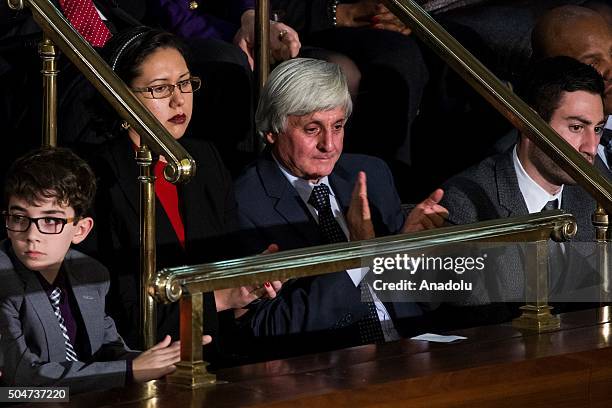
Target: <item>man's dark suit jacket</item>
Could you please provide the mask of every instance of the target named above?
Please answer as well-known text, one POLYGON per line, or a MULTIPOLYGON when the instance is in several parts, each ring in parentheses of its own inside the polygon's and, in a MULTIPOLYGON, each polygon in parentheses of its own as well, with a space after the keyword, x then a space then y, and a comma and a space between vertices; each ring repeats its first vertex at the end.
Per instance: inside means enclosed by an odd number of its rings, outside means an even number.
MULTIPOLYGON (((283 348, 285 352, 303 352, 315 349, 347 347, 358 343, 359 335, 356 324, 367 312, 366 304, 361 301, 360 292, 345 271, 320 276, 302 278, 287 282, 276 299, 260 303, 256 309, 251 311, 249 323, 255 336, 280 339, 277 346, 283 348)), ((262 251, 271 243, 279 244, 280 251, 324 244, 317 224, 297 192, 287 180, 271 156, 267 154, 246 170, 235 184, 241 230, 253 254, 262 251)), ((401 230, 405 219, 390 171, 384 162, 378 159, 362 155, 343 154, 329 177, 329 181, 342 210, 346 215, 357 174, 361 170, 366 171, 368 183, 368 195, 373 222, 377 236, 394 234, 401 230)), ((387 306, 399 332, 408 332, 399 323, 401 319, 420 315, 420 309, 413 303, 398 303, 387 306)))
MULTIPOLYGON (((91 252, 98 252, 100 258, 109 267, 113 281, 113 289, 118 289, 119 293, 112 293, 119 300, 111 305, 118 307, 112 310, 120 332, 129 344, 135 341, 137 333, 134 324, 137 319, 139 307, 138 298, 139 198, 138 167, 135 160, 134 149, 127 135, 118 135, 116 139, 103 147, 92 163, 99 181, 95 215, 96 222, 95 233, 87 248, 95 247, 91 252)), ((182 248, 161 203, 156 198, 157 269, 216 260, 228 257, 232 249, 221 237, 236 229, 237 212, 231 180, 217 152, 211 144, 203 141, 183 138, 180 142, 196 161, 198 166, 195 177, 186 184, 178 186, 179 207, 185 229, 185 249, 182 248)), ((170 333, 174 338, 178 338, 178 303, 158 307, 158 339, 170 333)), ((216 326, 214 300, 210 295, 206 307, 213 331, 216 326)), ((205 331, 212 329, 207 320, 205 331)))
MULTIPOLYGON (((466 224, 495 219, 528 215, 528 210, 520 189, 512 158, 513 152, 512 148, 503 153, 489 157, 477 165, 453 177, 442 185, 445 193, 441 204, 449 210, 449 220, 454 224, 466 224)), ((521 300, 524 286, 524 259, 517 248, 510 248, 496 260, 489 261, 496 262, 494 276, 485 276, 487 289, 492 299, 499 296, 505 299, 521 300)), ((594 229, 591 222, 591 215, 595 208, 595 202, 580 186, 564 185, 560 208, 576 216, 578 230, 574 241, 585 242, 593 241, 595 236, 594 229)), ((577 256, 566 257, 571 260, 562 272, 551 270, 552 288, 563 291, 587 281, 592 283, 593 276, 589 275, 581 257, 588 250, 587 246, 573 247, 565 246, 577 256), (584 280, 573 272, 571 278, 566 272, 580 270, 588 280, 584 280), (574 249, 583 252, 573 252, 574 249)), ((475 315, 470 317, 464 309, 460 317, 455 317, 450 313, 442 319, 447 322, 452 319, 456 323, 463 319, 464 325, 490 323, 507 320, 517 313, 514 307, 506 308, 499 304, 499 308, 494 311, 484 308, 471 310, 475 315)))

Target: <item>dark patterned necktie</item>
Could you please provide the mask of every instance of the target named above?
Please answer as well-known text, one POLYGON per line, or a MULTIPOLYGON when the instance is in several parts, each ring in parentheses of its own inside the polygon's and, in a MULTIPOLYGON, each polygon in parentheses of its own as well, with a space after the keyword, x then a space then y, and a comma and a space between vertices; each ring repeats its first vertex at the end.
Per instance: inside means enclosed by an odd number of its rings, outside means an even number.
MULTIPOLYGON (((336 220, 333 214, 330 202, 330 191, 327 185, 323 184, 315 186, 308 201, 318 212, 319 224, 318 224, 325 243, 331 244, 332 243, 347 242, 347 238, 342 229, 336 220)), ((368 315, 359 321, 359 328, 362 344, 377 343, 384 343, 384 337, 374 302, 368 285, 362 282, 358 286, 361 292, 361 297, 362 301, 367 303, 368 309, 368 315)))
POLYGON ((559 208, 558 201, 559 203, 558 199, 553 200, 549 201, 548 201, 545 206, 541 209, 541 212, 555 210, 559 208))
POLYGON ((62 292, 60 288, 56 287, 52 292, 49 297, 54 313, 58 321, 61 333, 64 338, 64 341, 66 350, 66 354, 65 356, 67 361, 78 361, 77 355, 71 342, 66 328, 64 319, 61 314, 60 303, 62 292))
POLYGON ((609 168, 612 169, 612 129, 610 129, 604 128, 600 143, 604 148, 605 156, 606 154, 607 163, 609 168))
POLYGON ((111 38, 111 33, 102 20, 95 7, 92 0, 59 0, 60 6, 64 14, 71 24, 85 40, 95 47, 101 47, 111 38))

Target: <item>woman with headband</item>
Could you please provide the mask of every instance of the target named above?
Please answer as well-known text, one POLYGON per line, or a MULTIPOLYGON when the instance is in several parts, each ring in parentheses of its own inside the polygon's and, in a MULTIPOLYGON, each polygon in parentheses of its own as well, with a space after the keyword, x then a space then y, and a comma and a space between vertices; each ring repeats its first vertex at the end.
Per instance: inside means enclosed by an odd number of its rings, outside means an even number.
MULTIPOLYGON (((224 238, 235 229, 236 205, 230 177, 213 145, 197 137, 186 137, 193 110, 193 93, 200 89, 202 81, 190 71, 186 58, 186 51, 179 39, 170 33, 145 27, 139 27, 114 36, 105 46, 103 53, 110 66, 174 138, 179 141, 197 162, 198 170, 191 181, 183 185, 172 185, 162 176, 167 161, 161 156, 155 162, 157 268, 199 263, 234 257, 236 253, 224 238)), ((113 308, 110 312, 118 323, 119 331, 131 346, 137 341, 138 298, 139 208, 138 166, 135 160, 135 150, 141 143, 141 136, 126 122, 120 122, 117 118, 113 133, 118 135, 100 150, 94 162, 100 182, 96 213, 99 225, 96 240, 97 250, 102 261, 106 262, 114 278, 115 298, 119 302, 108 302, 113 308)), ((217 327, 215 310, 220 311, 242 308, 261 295, 274 297, 280 282, 268 283, 261 288, 245 287, 216 291, 205 296, 205 330, 217 327)), ((157 332, 159 339, 168 334, 177 339, 179 331, 178 303, 158 306, 157 332)), ((216 342, 219 337, 215 332, 213 336, 216 342)))

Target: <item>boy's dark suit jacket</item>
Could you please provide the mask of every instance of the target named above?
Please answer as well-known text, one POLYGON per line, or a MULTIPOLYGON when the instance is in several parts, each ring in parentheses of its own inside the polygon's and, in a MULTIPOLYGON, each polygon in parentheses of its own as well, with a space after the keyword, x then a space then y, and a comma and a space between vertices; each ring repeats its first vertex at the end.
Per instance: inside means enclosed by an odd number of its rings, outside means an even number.
POLYGON ((98 262, 76 250, 68 250, 63 266, 85 325, 92 357, 84 361, 66 362, 64 339, 49 299, 34 272, 25 268, 12 253, 9 240, 5 240, 0 245, 0 348, 0 369, 4 385, 16 386, 69 386, 71 393, 124 386, 126 382, 126 359, 132 359, 138 354, 128 349, 117 332, 113 321, 105 312, 105 297, 109 288, 108 271, 98 262))

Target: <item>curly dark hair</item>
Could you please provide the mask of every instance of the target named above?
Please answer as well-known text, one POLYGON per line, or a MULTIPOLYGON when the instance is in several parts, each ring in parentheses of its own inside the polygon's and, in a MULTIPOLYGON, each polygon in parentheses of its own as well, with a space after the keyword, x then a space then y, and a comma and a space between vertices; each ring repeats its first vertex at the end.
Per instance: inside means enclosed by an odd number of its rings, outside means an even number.
POLYGON ((55 199, 59 205, 73 207, 76 217, 81 217, 87 215, 93 203, 96 192, 96 181, 94 173, 88 164, 69 149, 63 148, 46 147, 31 152, 19 158, 11 165, 6 178, 4 189, 4 204, 7 209, 10 197, 17 197, 24 200, 30 205, 34 205, 42 199, 55 199))

